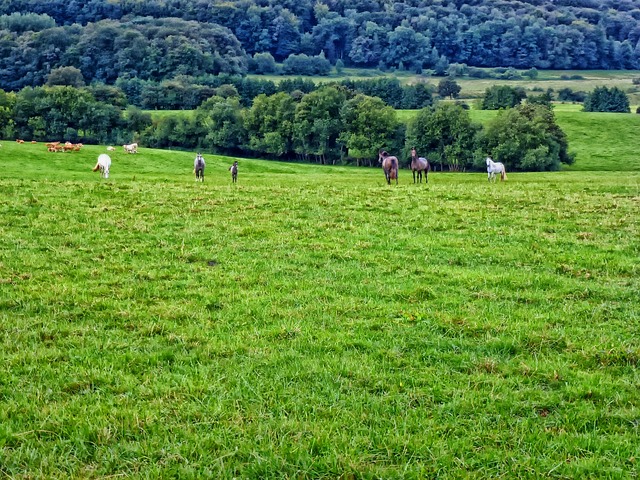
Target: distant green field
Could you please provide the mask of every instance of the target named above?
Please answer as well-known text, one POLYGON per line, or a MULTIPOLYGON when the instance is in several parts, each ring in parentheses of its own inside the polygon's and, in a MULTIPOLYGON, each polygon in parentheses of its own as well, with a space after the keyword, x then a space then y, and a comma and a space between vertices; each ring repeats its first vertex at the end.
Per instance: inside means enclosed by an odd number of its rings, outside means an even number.
POLYGON ((506 183, 489 184, 484 173, 431 173, 428 184, 414 185, 404 169, 398 185, 386 186, 381 169, 319 166, 240 159, 239 183, 232 186, 227 168, 233 159, 207 155, 206 183, 193 182, 191 153, 140 148, 138 155, 114 152, 111 178, 103 180, 90 170, 104 147, 88 146, 75 153, 48 153, 43 146, 2 141, 0 172, 0 471, 5 478, 549 478, 636 478, 638 474, 640 271, 640 225, 638 207, 640 173, 563 172, 510 175, 506 183))
MULTIPOLYGON (((508 85, 514 87, 521 87, 530 92, 552 90, 557 91, 563 88, 570 88, 575 91, 591 92, 596 86, 618 87, 629 95, 631 103, 635 105, 640 104, 640 87, 632 83, 632 78, 640 78, 640 71, 598 70, 540 70, 537 78, 533 80, 527 78, 520 80, 482 79, 472 78, 467 76, 456 78, 456 82, 462 87, 460 97, 464 99, 472 99, 481 97, 488 88, 494 85, 508 85)), ((365 69, 345 69, 342 75, 334 74, 327 76, 304 77, 320 83, 347 79, 356 80, 368 79, 378 77, 391 77, 398 78, 403 84, 410 84, 420 82, 428 82, 436 86, 442 78, 425 75, 418 75, 407 72, 381 72, 377 70, 365 69)), ((286 78, 296 78, 295 76, 263 75, 249 75, 253 78, 267 79, 277 83, 286 78)))

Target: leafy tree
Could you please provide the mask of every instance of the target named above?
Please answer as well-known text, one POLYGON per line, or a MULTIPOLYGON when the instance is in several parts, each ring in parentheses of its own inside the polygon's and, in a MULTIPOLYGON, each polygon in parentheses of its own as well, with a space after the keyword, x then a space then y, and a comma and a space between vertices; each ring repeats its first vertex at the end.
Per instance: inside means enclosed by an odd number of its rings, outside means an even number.
POLYGON ((591 94, 588 94, 584 102, 584 111, 591 112, 616 112, 629 113, 630 111, 629 99, 625 92, 624 92, 617 87, 610 88, 603 86, 601 87, 596 87, 591 94))
POLYGON ((196 113, 196 122, 203 127, 206 133, 203 144, 208 148, 224 152, 238 152, 246 142, 246 131, 243 124, 242 109, 240 105, 239 97, 222 97, 214 96, 203 103, 198 109, 196 113))
POLYGON ((486 89, 485 93, 480 104, 482 110, 496 110, 515 107, 517 105, 526 98, 526 93, 523 88, 519 87, 514 88, 506 85, 496 85, 486 89))
POLYGON ((127 128, 130 132, 136 132, 140 133, 142 132, 153 124, 152 120, 152 116, 148 113, 144 112, 135 106, 127 108, 125 116, 127 128))
POLYGON ((395 110, 378 98, 359 94, 344 103, 341 113, 344 127, 339 136, 339 142, 346 147, 349 157, 358 159, 369 158, 375 158, 380 147, 391 143, 399 125, 395 110))
POLYGON ((318 56, 310 57, 304 54, 298 55, 290 55, 283 63, 282 68, 283 74, 316 75, 328 75, 331 70, 331 65, 329 61, 322 56, 318 56))
POLYGON ((570 88, 566 87, 559 90, 557 96, 557 100, 565 102, 565 101, 574 102, 583 102, 586 97, 586 93, 581 91, 575 92, 570 88))
POLYGON ((59 85, 62 86, 70 86, 78 88, 85 85, 84 79, 82 73, 78 68, 69 66, 70 67, 61 67, 51 70, 47 78, 47 86, 54 86, 59 85))
POLYGON ((405 147, 407 151, 413 146, 427 157, 431 163, 439 165, 441 169, 445 166, 451 170, 457 171, 464 170, 472 165, 474 151, 476 147, 476 137, 481 128, 479 124, 474 124, 471 120, 468 112, 458 104, 442 103, 435 107, 425 108, 419 111, 415 118, 410 122, 407 131, 407 139, 405 147))
POLYGON ((407 85, 402 87, 402 99, 401 108, 406 109, 419 109, 433 105, 433 97, 434 89, 433 85, 425 83, 418 83, 413 85, 407 85))
POLYGON ((247 148, 259 154, 267 154, 280 157, 285 156, 291 151, 294 125, 295 107, 295 102, 289 94, 282 92, 269 96, 262 94, 255 98, 252 107, 244 114, 244 125, 247 135, 247 148))
POLYGON ((249 70, 258 74, 269 74, 276 73, 277 67, 274 57, 268 52, 264 53, 255 53, 252 59, 249 64, 249 70))
POLYGON ((330 160, 334 163, 340 156, 339 147, 337 141, 340 134, 344 129, 341 112, 346 99, 346 95, 343 90, 333 86, 326 86, 304 96, 296 106, 294 125, 294 143, 296 152, 307 158, 314 157, 319 163, 325 163, 330 160))
POLYGON ((423 67, 423 59, 429 55, 430 47, 428 40, 421 34, 408 27, 400 26, 393 30, 395 31, 389 33, 387 39, 388 45, 383 55, 386 60, 387 65, 398 67, 400 64, 423 67))
POLYGON ((442 97, 449 97, 452 99, 457 98, 461 90, 460 85, 453 79, 448 77, 441 80, 438 85, 438 94, 442 97))
MULTIPOLYGON (((483 150, 493 156, 496 160, 504 163, 507 169, 514 170, 536 171, 555 170, 559 169, 561 163, 571 164, 574 160, 574 156, 568 152, 568 142, 565 134, 556 123, 554 114, 552 109, 544 105, 532 104, 527 103, 514 108, 501 111, 486 127, 482 143, 483 150)), ((484 159, 478 156, 477 167, 482 168, 484 159)))

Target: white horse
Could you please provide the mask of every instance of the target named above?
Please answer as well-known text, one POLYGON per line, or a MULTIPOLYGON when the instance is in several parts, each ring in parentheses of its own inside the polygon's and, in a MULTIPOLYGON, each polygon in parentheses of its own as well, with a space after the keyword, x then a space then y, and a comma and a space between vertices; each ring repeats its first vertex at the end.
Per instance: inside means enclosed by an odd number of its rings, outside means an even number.
POLYGON ((137 153, 138 144, 136 143, 131 143, 133 144, 123 145, 123 146, 125 153, 137 153))
POLYGON ((500 173, 501 181, 505 181, 507 177, 505 168, 503 163, 498 162, 494 162, 490 157, 486 157, 486 161, 488 176, 488 181, 496 182, 496 173, 500 173))
POLYGON ((96 171, 100 170, 101 177, 105 178, 109 178, 109 172, 111 164, 111 158, 106 154, 100 154, 96 164, 92 171, 96 171))

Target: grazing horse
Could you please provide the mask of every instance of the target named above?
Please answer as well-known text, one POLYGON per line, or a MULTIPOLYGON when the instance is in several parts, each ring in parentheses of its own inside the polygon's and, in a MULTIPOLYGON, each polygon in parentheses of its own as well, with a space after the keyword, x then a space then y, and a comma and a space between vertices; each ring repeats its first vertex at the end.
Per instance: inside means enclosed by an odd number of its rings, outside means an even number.
POLYGON ((231 170, 232 179, 232 183, 236 183, 237 181, 238 167, 238 163, 236 160, 229 168, 230 172, 231 170))
POLYGON ((97 162, 95 166, 92 170, 93 172, 100 170, 101 177, 105 178, 109 178, 109 172, 111 164, 111 158, 106 154, 99 154, 97 162))
POLYGON ((507 177, 505 167, 502 163, 498 162, 494 162, 491 157, 487 157, 486 161, 488 176, 488 181, 496 182, 496 173, 500 173, 501 181, 505 181, 507 177))
POLYGON ((423 171, 425 176, 425 183, 428 183, 428 173, 430 169, 430 165, 427 159, 423 157, 418 157, 415 148, 412 148, 411 153, 411 171, 412 169, 414 183, 416 183, 416 172, 419 183, 422 183, 422 177, 423 171))
POLYGON ((392 179, 396 179, 396 184, 398 184, 398 167, 399 163, 397 157, 391 156, 384 150, 379 150, 379 161, 382 165, 387 183, 390 184, 392 179))
POLYGON ((133 144, 123 145, 123 146, 125 153, 137 153, 138 144, 136 143, 131 143, 133 144))

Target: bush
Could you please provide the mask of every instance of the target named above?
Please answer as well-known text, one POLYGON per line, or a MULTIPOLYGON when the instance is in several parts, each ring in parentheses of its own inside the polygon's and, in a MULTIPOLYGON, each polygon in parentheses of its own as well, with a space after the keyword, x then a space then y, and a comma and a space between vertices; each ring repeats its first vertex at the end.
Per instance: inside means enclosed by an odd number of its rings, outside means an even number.
POLYGON ((291 54, 283 63, 282 70, 284 74, 292 74, 312 76, 313 75, 328 75, 331 70, 331 65, 329 61, 321 55, 310 57, 304 54, 291 54))
POLYGON ((630 106, 628 97, 626 93, 616 87, 610 89, 606 87, 596 87, 593 92, 586 97, 584 104, 584 111, 591 112, 605 112, 630 113, 630 106))

